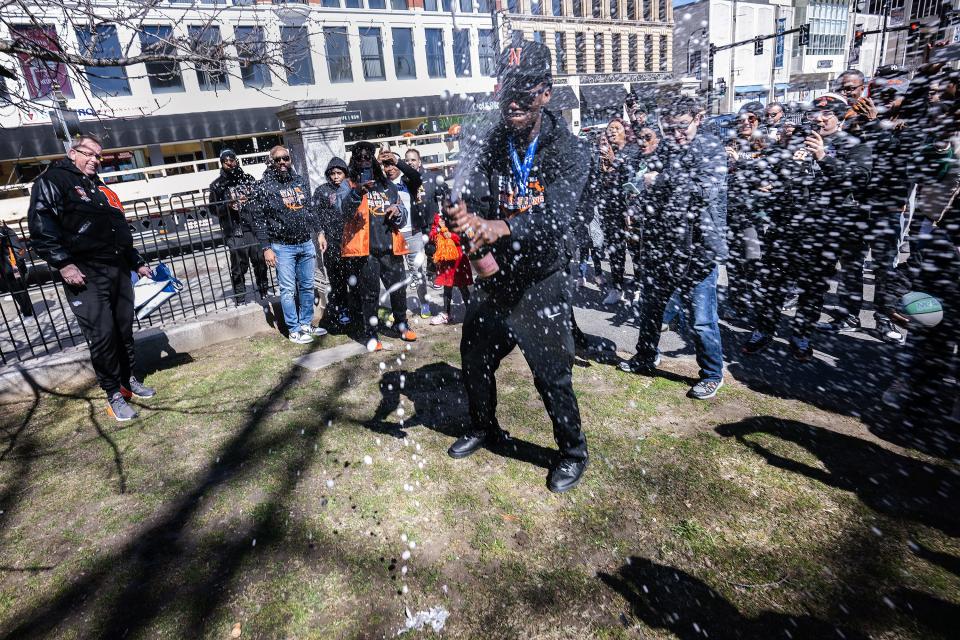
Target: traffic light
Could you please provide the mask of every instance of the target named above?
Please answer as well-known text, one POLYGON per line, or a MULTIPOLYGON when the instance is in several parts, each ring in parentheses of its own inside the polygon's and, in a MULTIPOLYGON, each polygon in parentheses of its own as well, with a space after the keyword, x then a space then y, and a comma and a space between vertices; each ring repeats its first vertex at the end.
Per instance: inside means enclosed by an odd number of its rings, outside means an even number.
POLYGON ((798 40, 798 46, 808 46, 810 38, 810 29, 809 24, 804 24, 799 27, 798 40))
POLYGON ((917 21, 914 21, 909 24, 908 29, 908 37, 915 37, 920 31, 921 26, 921 22, 917 21))
POLYGON ((763 38, 759 36, 755 38, 754 49, 754 55, 763 55, 763 38))
POLYGON ((854 47, 858 48, 861 47, 865 34, 863 29, 859 29, 854 31, 854 47))

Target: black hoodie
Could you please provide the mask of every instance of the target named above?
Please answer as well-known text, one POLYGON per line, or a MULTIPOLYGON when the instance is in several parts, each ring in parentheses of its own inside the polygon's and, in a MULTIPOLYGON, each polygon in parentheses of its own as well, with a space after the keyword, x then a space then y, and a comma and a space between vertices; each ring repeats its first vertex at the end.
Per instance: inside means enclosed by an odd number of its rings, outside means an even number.
POLYGON ((348 167, 343 159, 335 156, 329 162, 325 170, 328 181, 318 186, 314 193, 314 198, 329 247, 338 251, 342 241, 345 219, 343 212, 343 201, 349 194, 351 190, 347 179, 348 167), (338 187, 329 181, 329 172, 336 167, 344 171, 345 177, 338 187))
POLYGON ((267 248, 273 243, 293 245, 308 242, 315 235, 323 230, 316 208, 306 185, 302 178, 291 169, 285 176, 272 167, 268 167, 262 179, 255 183, 252 197, 247 206, 250 212, 257 238, 263 248, 267 248))
POLYGON ((252 176, 246 173, 238 166, 232 172, 221 167, 220 176, 210 184, 209 202, 212 212, 219 218, 224 238, 237 237, 254 233, 250 212, 244 208, 243 204, 249 196, 256 181, 252 176))
POLYGON ((46 262, 56 269, 78 262, 90 262, 120 265, 132 269, 143 265, 144 261, 134 246, 130 228, 126 220, 119 197, 103 183, 98 175, 86 176, 68 159, 61 159, 50 166, 33 184, 28 214, 28 220, 32 246, 46 262))

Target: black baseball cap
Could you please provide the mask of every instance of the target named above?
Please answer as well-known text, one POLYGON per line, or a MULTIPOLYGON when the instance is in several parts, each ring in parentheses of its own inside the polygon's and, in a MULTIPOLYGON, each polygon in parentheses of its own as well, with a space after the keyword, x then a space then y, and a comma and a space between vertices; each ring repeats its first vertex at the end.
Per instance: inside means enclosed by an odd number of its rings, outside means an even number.
POLYGON ((502 51, 498 61, 497 74, 501 92, 519 92, 528 91, 542 83, 552 84, 552 61, 550 50, 541 43, 530 41, 524 41, 520 43, 506 48, 502 51))
POLYGON ((225 148, 220 152, 219 159, 222 162, 229 157, 236 158, 237 156, 236 152, 229 148, 225 148))

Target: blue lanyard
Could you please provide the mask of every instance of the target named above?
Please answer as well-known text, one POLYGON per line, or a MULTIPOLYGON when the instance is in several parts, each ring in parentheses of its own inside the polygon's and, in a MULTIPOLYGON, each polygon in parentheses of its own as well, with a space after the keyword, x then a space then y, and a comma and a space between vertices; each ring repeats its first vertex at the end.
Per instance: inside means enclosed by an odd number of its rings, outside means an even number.
POLYGON ((514 179, 520 196, 526 196, 529 176, 531 172, 538 143, 539 137, 537 135, 528 147, 522 163, 521 163, 512 140, 508 140, 508 146, 511 158, 511 166, 514 179))

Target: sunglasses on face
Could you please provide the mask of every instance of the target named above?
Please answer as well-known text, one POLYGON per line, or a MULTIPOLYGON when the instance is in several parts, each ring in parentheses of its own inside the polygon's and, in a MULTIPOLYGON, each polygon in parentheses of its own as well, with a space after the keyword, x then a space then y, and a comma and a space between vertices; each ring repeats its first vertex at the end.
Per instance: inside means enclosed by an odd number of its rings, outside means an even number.
POLYGON ((505 91, 501 96, 499 101, 501 105, 507 106, 513 102, 522 109, 529 109, 537 98, 551 88, 547 84, 541 87, 532 91, 512 90, 505 91))
POLYGON ((73 150, 87 157, 96 159, 98 161, 102 161, 104 157, 100 154, 91 152, 79 147, 78 147, 73 150))
POLYGON ((745 123, 755 124, 759 121, 757 117, 753 115, 742 117, 740 119, 740 124, 747 124, 745 123))
POLYGON ((820 111, 816 111, 809 114, 807 118, 809 120, 815 120, 826 119, 830 117, 836 117, 836 115, 833 111, 827 110, 820 111))
POLYGON ((863 85, 843 85, 840 90, 843 93, 853 93, 863 88, 863 85))
POLYGON ((291 159, 289 155, 283 155, 285 156, 281 156, 273 157, 273 162, 277 163, 284 162, 290 163, 291 159))
POLYGON ((656 139, 654 135, 650 134, 645 134, 647 135, 642 135, 641 134, 640 139, 646 142, 651 142, 655 140, 656 139))

